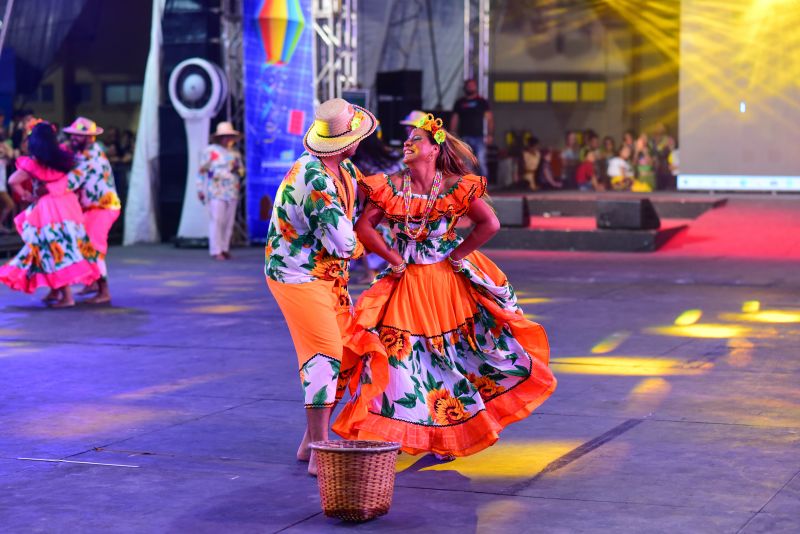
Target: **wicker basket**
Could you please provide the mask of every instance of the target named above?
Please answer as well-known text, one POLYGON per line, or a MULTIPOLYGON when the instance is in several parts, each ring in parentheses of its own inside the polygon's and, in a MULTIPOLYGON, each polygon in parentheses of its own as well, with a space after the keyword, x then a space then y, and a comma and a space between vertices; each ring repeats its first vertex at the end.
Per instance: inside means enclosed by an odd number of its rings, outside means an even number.
POLYGON ((376 441, 322 441, 310 443, 310 448, 316 452, 318 469, 318 481, 323 510, 326 516, 338 518, 345 521, 362 522, 387 514, 391 505, 393 493, 397 455, 400 443, 376 441))

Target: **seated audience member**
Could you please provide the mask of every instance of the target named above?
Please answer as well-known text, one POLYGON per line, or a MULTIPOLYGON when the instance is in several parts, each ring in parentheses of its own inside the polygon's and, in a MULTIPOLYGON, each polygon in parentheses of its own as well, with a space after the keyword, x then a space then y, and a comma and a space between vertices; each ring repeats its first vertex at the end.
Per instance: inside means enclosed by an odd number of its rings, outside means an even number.
POLYGON ((531 190, 537 190, 536 178, 536 174, 541 162, 541 153, 539 149, 539 140, 535 137, 530 137, 527 141, 525 148, 522 152, 522 173, 523 183, 527 185, 531 190))
POLYGON ((8 192, 7 179, 7 168, 14 154, 10 139, 5 139, 5 131, 0 122, 0 234, 6 234, 14 232, 6 226, 6 221, 13 212, 16 205, 8 192))
POLYGON ((537 183, 541 189, 562 189, 564 185, 562 181, 558 180, 554 177, 553 169, 551 164, 553 153, 551 149, 546 149, 541 152, 541 161, 538 168, 537 177, 537 183))
POLYGON ((574 178, 575 172, 580 161, 580 147, 576 133, 572 131, 567 131, 565 138, 565 148, 560 152, 561 167, 562 171, 560 176, 562 184, 567 184, 568 187, 574 184, 574 178))
POLYGON ((627 144, 623 144, 620 148, 617 155, 608 162, 608 167, 607 172, 609 179, 611 189, 618 191, 630 191, 633 184, 634 176, 633 170, 628 160, 631 155, 631 151, 627 144))
POLYGON ((584 161, 577 167, 575 179, 578 189, 582 191, 603 191, 605 188, 598 176, 596 165, 596 153, 590 150, 586 155, 584 161))
POLYGON ((651 144, 647 135, 643 133, 637 140, 635 146, 635 152, 633 160, 635 165, 636 183, 633 184, 632 190, 639 192, 652 192, 655 188, 655 180, 654 159, 652 151, 651 144))

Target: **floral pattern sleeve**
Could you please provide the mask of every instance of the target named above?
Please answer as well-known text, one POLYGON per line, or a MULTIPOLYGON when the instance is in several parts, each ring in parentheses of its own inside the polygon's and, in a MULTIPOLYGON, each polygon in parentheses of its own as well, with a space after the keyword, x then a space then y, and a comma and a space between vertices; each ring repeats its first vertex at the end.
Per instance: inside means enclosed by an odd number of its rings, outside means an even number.
POLYGON ((265 253, 265 274, 272 280, 285 283, 305 283, 320 279, 335 280, 347 276, 349 259, 358 258, 363 252, 363 246, 357 241, 354 231, 356 185, 360 172, 346 159, 341 165, 342 175, 350 181, 348 186, 327 173, 319 159, 305 152, 285 176, 277 192, 267 237, 265 253))
POLYGON ((309 227, 325 248, 332 256, 343 259, 350 258, 357 255, 359 244, 355 236, 353 220, 346 216, 343 204, 334 184, 321 169, 315 168, 321 165, 318 161, 312 161, 306 167, 305 179, 307 187, 306 194, 303 200, 303 208, 309 222, 309 227))

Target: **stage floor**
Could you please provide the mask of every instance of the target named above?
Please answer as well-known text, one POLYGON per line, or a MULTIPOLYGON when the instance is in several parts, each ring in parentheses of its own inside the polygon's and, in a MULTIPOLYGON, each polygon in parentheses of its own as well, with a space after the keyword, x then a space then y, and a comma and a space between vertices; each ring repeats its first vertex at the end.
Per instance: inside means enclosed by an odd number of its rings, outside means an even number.
MULTIPOLYGON (((529 419, 509 427, 495 446, 473 457, 440 464, 427 457, 400 456, 393 508, 387 516, 354 529, 360 532, 796 532, 800 527, 800 394, 797 387, 800 335, 800 273, 796 261, 659 253, 649 255, 500 251, 489 253, 506 271, 528 313, 546 327, 552 344, 552 364, 560 385, 553 396, 529 419)), ((115 307, 45 310, 34 297, 0 289, 0 495, 0 524, 4 532, 329 532, 343 525, 321 515, 316 482, 293 457, 305 425, 296 365, 288 330, 262 279, 263 251, 257 248, 235 250, 234 262, 211 262, 204 251, 157 246, 111 249, 110 270, 115 307), (21 459, 66 460, 59 463, 21 459)))

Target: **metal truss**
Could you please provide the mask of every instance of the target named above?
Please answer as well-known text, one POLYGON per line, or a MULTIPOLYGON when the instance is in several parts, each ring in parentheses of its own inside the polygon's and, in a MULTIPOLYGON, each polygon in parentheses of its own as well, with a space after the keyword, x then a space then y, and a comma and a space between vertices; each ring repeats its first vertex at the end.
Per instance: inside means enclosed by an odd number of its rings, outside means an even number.
POLYGON ((488 97, 489 91, 489 74, 490 18, 490 6, 491 0, 464 0, 464 79, 474 79, 478 82, 479 94, 488 97))
POLYGON ((312 51, 313 84, 314 90, 315 106, 328 99, 341 96, 343 89, 353 88, 357 86, 357 56, 358 34, 357 16, 358 4, 357 0, 312 0, 313 38, 312 51))
MULTIPOLYGON (((245 131, 244 65, 243 42, 243 15, 242 0, 221 0, 221 49, 222 66, 227 78, 229 94, 224 108, 226 119, 233 124, 236 129, 241 132, 245 131)), ((249 245, 249 239, 247 227, 246 189, 242 183, 240 199, 236 214, 232 239, 233 243, 239 245, 249 245)), ((244 143, 240 143, 239 149, 244 159, 246 156, 244 143)))

